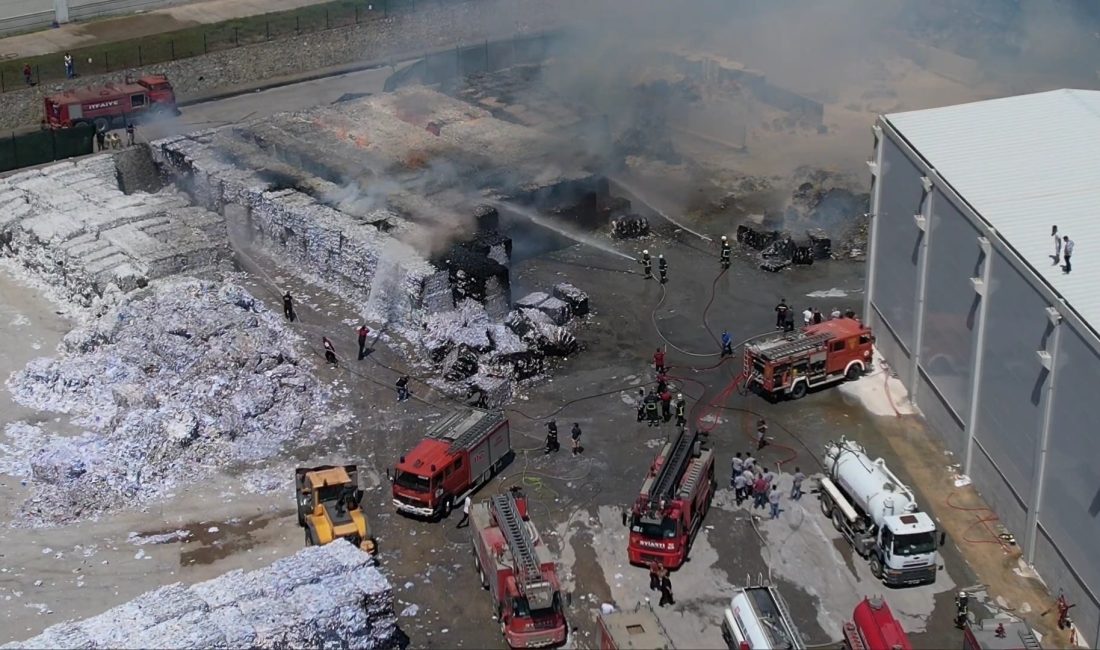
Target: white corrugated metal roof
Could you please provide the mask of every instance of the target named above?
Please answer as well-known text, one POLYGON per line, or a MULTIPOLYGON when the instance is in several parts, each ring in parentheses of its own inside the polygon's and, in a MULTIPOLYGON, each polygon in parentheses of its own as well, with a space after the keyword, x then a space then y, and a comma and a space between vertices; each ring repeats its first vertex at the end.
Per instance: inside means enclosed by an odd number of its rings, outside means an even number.
POLYGON ((1061 90, 888 115, 886 119, 957 192, 999 233, 1094 330, 1100 330, 1100 183, 1100 91, 1061 90), (1075 243, 1071 274, 1052 264, 1053 241, 1050 235, 1052 224, 1075 243))

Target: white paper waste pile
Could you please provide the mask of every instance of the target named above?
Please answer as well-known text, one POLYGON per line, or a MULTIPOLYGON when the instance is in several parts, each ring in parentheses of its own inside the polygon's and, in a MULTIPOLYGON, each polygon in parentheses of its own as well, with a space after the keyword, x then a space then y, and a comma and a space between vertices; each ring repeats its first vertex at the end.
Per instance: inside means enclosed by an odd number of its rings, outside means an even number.
POLYGON ((342 540, 324 546, 307 548, 268 567, 247 573, 237 570, 189 587, 176 583, 146 593, 129 602, 83 621, 71 621, 52 626, 34 638, 1 646, 5 648, 170 648, 309 647, 369 649, 397 647, 399 636, 391 586, 368 555, 342 540))
POLYGON ((178 478, 193 484, 199 475, 230 463, 245 463, 272 456, 285 445, 316 438, 315 433, 342 421, 345 416, 328 412, 330 396, 295 349, 301 340, 285 326, 281 314, 273 314, 244 289, 228 281, 216 283, 184 278, 155 283, 148 292, 133 295, 92 323, 74 330, 62 340, 57 358, 37 358, 7 381, 15 401, 32 408, 68 414, 88 433, 74 437, 49 436, 28 459, 33 495, 23 506, 21 517, 31 523, 58 523, 146 500, 173 490, 178 478))

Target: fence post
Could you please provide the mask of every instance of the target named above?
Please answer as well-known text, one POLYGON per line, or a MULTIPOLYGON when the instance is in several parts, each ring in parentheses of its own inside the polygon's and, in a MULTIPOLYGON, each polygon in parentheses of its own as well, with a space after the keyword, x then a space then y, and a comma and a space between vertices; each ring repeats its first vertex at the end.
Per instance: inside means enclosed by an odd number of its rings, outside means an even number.
POLYGON ((205 31, 203 34, 204 50, 204 54, 208 54, 208 45, 207 34, 205 31))
POLYGON ((235 26, 234 29, 234 37, 235 47, 239 47, 239 28, 235 26))
POLYGON ((104 51, 104 64, 105 72, 109 72, 110 71, 109 64, 109 51, 104 51))
POLYGON ((174 62, 176 60, 175 49, 174 39, 170 40, 170 50, 171 58, 174 62))
POLYGON ((270 40, 271 38, 270 27, 270 21, 265 21, 265 26, 266 40, 270 40))
POLYGON ((0 92, 6 92, 6 87, 4 79, 4 72, 1 68, 0 71, 0 92))
POLYGON ((488 40, 486 39, 484 43, 484 69, 487 73, 490 69, 489 62, 489 55, 488 40))
POLYGON ((301 33, 300 19, 300 15, 299 15, 297 16, 296 17, 296 35, 300 35, 301 33))
POLYGON ((57 155, 56 144, 56 130, 50 128, 49 132, 51 133, 51 154, 52 160, 56 161, 58 159, 57 155))
POLYGON ((355 22, 357 25, 360 24, 360 9, 359 5, 355 5, 355 22))
POLYGON ((35 72, 36 82, 39 86, 41 83, 40 64, 36 64, 35 68, 35 72))
POLYGON ((326 7, 325 14, 326 19, 325 24, 325 28, 326 30, 330 29, 330 14, 328 9, 326 7))
POLYGON ((388 0, 383 0, 383 6, 384 18, 388 18, 388 0))
POLYGON ((137 49, 138 54, 139 66, 140 68, 143 64, 142 47, 139 43, 137 49))

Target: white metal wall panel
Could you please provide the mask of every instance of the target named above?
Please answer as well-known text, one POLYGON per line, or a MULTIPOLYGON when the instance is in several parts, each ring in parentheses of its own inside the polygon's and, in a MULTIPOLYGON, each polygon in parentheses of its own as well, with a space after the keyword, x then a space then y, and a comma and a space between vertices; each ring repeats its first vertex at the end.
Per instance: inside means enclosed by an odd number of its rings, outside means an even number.
POLYGON ((933 198, 928 270, 920 366, 960 420, 967 418, 970 395, 972 337, 980 304, 970 278, 980 275, 981 250, 978 244, 978 232, 954 206, 938 191, 933 198))
POLYGON ((920 212, 923 189, 920 182, 921 172, 888 137, 883 144, 883 168, 879 181, 882 185, 879 203, 875 217, 874 233, 876 249, 873 272, 875 276, 871 301, 889 324, 906 350, 911 350, 913 346, 918 253, 920 234, 912 217, 920 212))

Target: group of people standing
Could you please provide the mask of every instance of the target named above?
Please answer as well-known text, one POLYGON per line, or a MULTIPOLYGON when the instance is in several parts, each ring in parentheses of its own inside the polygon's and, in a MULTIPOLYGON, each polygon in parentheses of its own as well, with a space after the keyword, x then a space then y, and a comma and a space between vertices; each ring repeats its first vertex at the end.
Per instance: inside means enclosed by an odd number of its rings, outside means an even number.
MULTIPOLYGON (((763 509, 768 508, 772 519, 778 518, 780 511, 781 496, 776 475, 771 469, 760 466, 750 451, 744 454, 737 452, 731 462, 731 486, 734 490, 737 506, 751 498, 753 509, 763 509)), ((797 502, 802 496, 802 486, 806 476, 797 466, 792 479, 792 488, 788 498, 797 502)))

